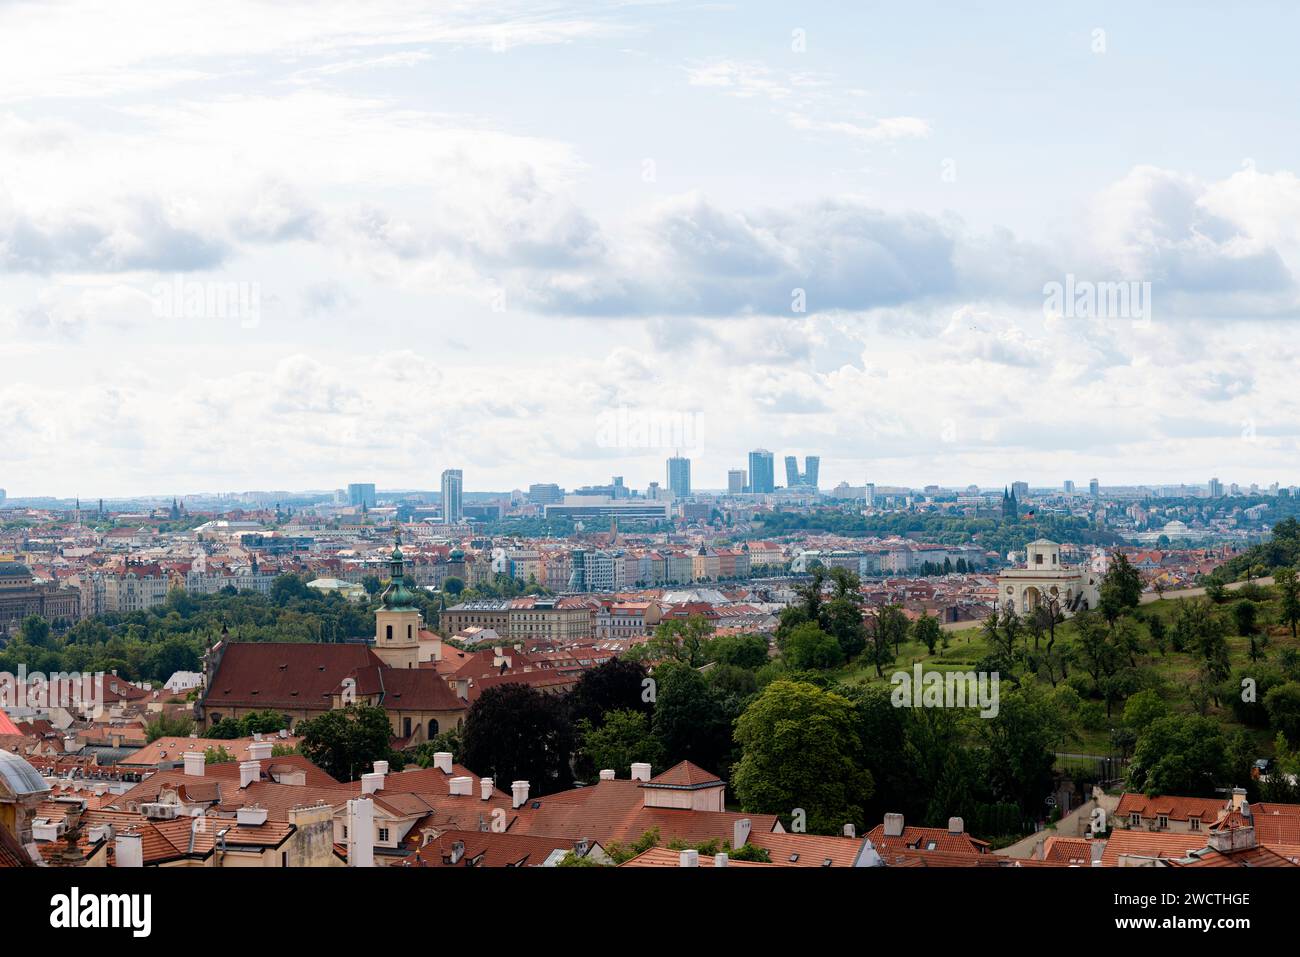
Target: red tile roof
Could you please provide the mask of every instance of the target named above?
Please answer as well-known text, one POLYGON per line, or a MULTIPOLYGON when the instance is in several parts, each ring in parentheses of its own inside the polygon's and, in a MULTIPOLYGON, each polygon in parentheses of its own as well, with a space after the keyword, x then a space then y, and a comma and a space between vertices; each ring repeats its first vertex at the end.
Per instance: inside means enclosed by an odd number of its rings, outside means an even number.
POLYGON ((382 664, 367 645, 281 642, 234 642, 225 644, 217 670, 203 700, 204 709, 219 711, 223 707, 307 709, 328 708, 334 693, 349 675, 382 664))
POLYGON ((736 820, 749 817, 753 832, 774 830, 779 823, 775 815, 645 807, 641 782, 620 779, 600 781, 596 784, 534 799, 518 810, 518 818, 510 830, 518 833, 575 840, 588 838, 607 848, 612 842, 632 843, 652 828, 658 828, 661 841, 683 840, 689 843, 699 843, 716 838, 730 842, 736 820))
POLYGON ((685 759, 673 767, 652 778, 649 782, 642 784, 643 787, 659 787, 690 790, 721 786, 725 783, 716 775, 685 759))
POLYGON ((1166 815, 1170 820, 1187 821, 1194 817, 1204 822, 1215 821, 1225 807, 1223 798, 1196 798, 1162 795, 1150 797, 1141 793, 1126 792, 1121 797, 1115 813, 1125 824, 1133 812, 1139 813, 1143 818, 1155 818, 1166 815))
POLYGON ((943 828, 905 826, 901 836, 886 836, 883 823, 872 829, 867 836, 883 857, 886 850, 895 851, 915 850, 925 852, 939 851, 954 854, 978 855, 987 853, 990 845, 965 833, 953 834, 943 828), (928 847, 931 843, 935 844, 933 850, 928 847))

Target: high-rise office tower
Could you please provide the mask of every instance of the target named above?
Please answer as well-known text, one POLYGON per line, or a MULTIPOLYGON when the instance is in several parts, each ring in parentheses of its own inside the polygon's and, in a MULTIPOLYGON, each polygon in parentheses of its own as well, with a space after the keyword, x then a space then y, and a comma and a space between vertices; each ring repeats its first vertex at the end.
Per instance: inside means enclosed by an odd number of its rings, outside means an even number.
POLYGON ((443 471, 441 478, 441 488, 443 519, 445 524, 459 524, 463 519, 463 472, 459 469, 448 469, 443 471))
POLYGON ((348 503, 354 507, 373 508, 376 504, 376 486, 372 483, 354 483, 348 485, 348 503))
POLYGON ((1224 497, 1224 487, 1222 482, 1216 477, 1209 479, 1209 497, 1214 498, 1224 497))
POLYGON ((564 497, 564 489, 553 483, 536 483, 529 486, 528 497, 529 502, 542 505, 563 503, 564 497))
POLYGON ((732 469, 728 471, 728 492, 731 494, 738 494, 743 492, 745 488, 747 475, 745 469, 732 469))
POLYGON ((1099 481, 1096 477, 1090 480, 1089 487, 1089 494, 1093 497, 1099 497, 1099 481))
POLYGON ((1020 481, 1012 482, 1011 489, 1012 493, 1018 501, 1023 503, 1028 497, 1029 491, 1029 486, 1027 482, 1020 481))
POLYGON ((1066 494, 1073 494, 1075 490, 1075 482, 1071 480, 1065 480, 1063 484, 1063 489, 1066 494))
POLYGON ((690 458, 675 456, 667 459, 667 485, 671 495, 675 500, 689 497, 691 491, 690 458))
POLYGON ((815 455, 805 455, 805 467, 803 479, 803 484, 809 488, 815 490, 819 487, 819 479, 820 457, 815 455))
POLYGON ((750 488, 752 492, 761 494, 773 492, 775 487, 774 481, 774 456, 772 452, 762 449, 749 452, 748 462, 749 466, 750 488))
POLYGON ((785 460, 787 488, 792 489, 801 488, 816 489, 819 481, 819 456, 805 456, 805 465, 804 472, 799 471, 797 456, 786 456, 785 460))

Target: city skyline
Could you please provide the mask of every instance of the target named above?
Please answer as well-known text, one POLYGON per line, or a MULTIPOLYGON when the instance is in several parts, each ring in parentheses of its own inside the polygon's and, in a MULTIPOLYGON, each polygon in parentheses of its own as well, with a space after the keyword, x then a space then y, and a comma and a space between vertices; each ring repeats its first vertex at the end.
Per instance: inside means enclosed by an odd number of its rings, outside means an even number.
MULTIPOLYGON (((385 486, 381 483, 347 483, 334 487, 277 488, 273 486, 241 489, 194 489, 177 491, 120 493, 109 495, 61 495, 38 491, 13 495, 0 488, 0 508, 16 502, 47 499, 79 503, 84 514, 94 511, 96 501, 155 501, 175 499, 183 503, 185 499, 263 495, 341 496, 348 505, 374 507, 382 496, 419 494, 443 496, 449 472, 455 476, 457 496, 508 496, 516 492, 531 498, 530 488, 559 489, 562 498, 579 494, 578 489, 593 487, 589 481, 569 486, 558 483, 516 483, 508 487, 464 488, 463 470, 444 470, 438 485, 385 486)), ((1081 485, 1078 480, 1061 480, 1054 483, 1004 479, 994 483, 928 481, 917 483, 896 482, 872 477, 861 483, 846 483, 850 488, 905 489, 921 493, 930 488, 959 493, 975 487, 981 495, 993 496, 1006 491, 1020 492, 1019 486, 1027 486, 1028 492, 1084 498, 1092 495, 1091 480, 1081 485)), ((1099 482, 1099 491, 1142 489, 1155 490, 1181 488, 1207 493, 1205 497, 1214 498, 1252 494, 1252 485, 1257 487, 1257 495, 1266 496, 1280 490, 1300 489, 1300 482, 1248 483, 1213 476, 1203 481, 1161 482, 1099 482)), ((719 485, 698 485, 692 481, 688 495, 773 494, 734 488, 729 480, 719 485)), ((654 484, 661 495, 672 495, 669 485, 655 478, 642 482, 624 483, 631 495, 645 496, 654 484)), ((812 492, 809 486, 774 485, 774 493, 812 492)), ((815 490, 829 500, 839 484, 832 486, 821 485, 815 490)), ((536 500, 542 503, 553 501, 546 492, 536 500)), ((746 469, 728 469, 728 478, 746 469)))

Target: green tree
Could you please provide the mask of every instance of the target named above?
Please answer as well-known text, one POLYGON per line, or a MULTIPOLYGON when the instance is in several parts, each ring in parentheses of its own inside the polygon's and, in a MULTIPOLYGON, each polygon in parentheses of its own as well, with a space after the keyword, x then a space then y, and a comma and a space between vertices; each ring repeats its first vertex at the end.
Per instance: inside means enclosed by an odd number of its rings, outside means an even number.
POLYGON ((1142 586, 1140 575, 1136 567, 1131 564, 1124 553, 1118 551, 1114 555, 1100 586, 1100 610, 1108 623, 1113 623, 1126 611, 1137 608, 1141 600, 1142 586))
POLYGON ((1024 816, 1035 816, 1040 809, 1043 796, 1051 790, 1055 750, 1067 736, 1066 724, 1054 701, 1031 680, 1009 690, 1000 687, 998 714, 977 723, 980 738, 986 747, 988 775, 987 782, 997 800, 1017 804, 1024 816))
POLYGON ((857 735, 853 705, 847 699, 806 683, 781 680, 771 683, 737 720, 735 734, 743 753, 732 774, 736 793, 745 811, 780 814, 788 818, 799 807, 806 812, 808 829, 815 833, 839 833, 845 823, 852 822, 860 827, 865 823, 862 802, 870 797, 874 787, 870 773, 854 762, 862 744, 857 735))
POLYGON ((1286 736, 1293 746, 1300 747, 1300 682, 1287 682, 1271 689, 1264 695, 1264 704, 1273 727, 1286 736))
POLYGON ((1154 689, 1145 689, 1130 696, 1125 705, 1123 716, 1124 723, 1140 734, 1154 721, 1168 715, 1168 706, 1154 689))
POLYGON ((490 776, 498 781, 529 780, 534 795, 542 795, 569 788, 572 783, 570 761, 574 747, 574 733, 564 700, 519 683, 507 683, 485 689, 469 710, 464 727, 464 764, 480 776, 490 776))
POLYGON ((789 667, 795 670, 822 670, 836 667, 844 662, 840 644, 813 622, 805 622, 788 632, 782 643, 782 652, 789 667))
POLYGON ((692 615, 685 619, 670 619, 659 624, 653 637, 634 649, 636 656, 643 661, 656 661, 675 660, 694 668, 699 667, 708 662, 710 638, 714 630, 712 624, 701 615, 692 615))
POLYGON ((146 725, 146 733, 147 741, 151 743, 163 737, 188 737, 193 733, 194 725, 194 718, 187 716, 170 717, 161 713, 158 718, 146 725))
POLYGON ((925 612, 913 622, 911 628, 913 640, 918 641, 926 647, 929 654, 934 655, 937 646, 943 637, 944 633, 938 618, 925 612))
POLYGON ((654 669, 657 697, 651 726, 663 749, 665 766, 671 766, 686 759, 723 777, 731 764, 733 751, 732 724, 736 716, 737 702, 712 687, 705 675, 679 662, 667 662, 654 669))
POLYGON ((390 747, 392 732, 386 711, 380 707, 352 704, 343 709, 326 712, 318 717, 301 722, 296 729, 301 738, 300 751, 310 761, 340 781, 353 781, 370 771, 376 760, 388 760, 399 768, 403 761, 390 747))
POLYGON ((1279 596, 1279 611, 1280 619, 1290 627, 1293 641, 1297 638, 1297 628, 1300 621, 1300 582, 1294 569, 1285 567, 1278 569, 1275 573, 1275 583, 1279 596))
POLYGON ((1197 715, 1171 715, 1155 719, 1139 736, 1129 772, 1130 786, 1151 795, 1164 794, 1212 797, 1217 787, 1231 784, 1228 748, 1221 726, 1211 719, 1197 715))
POLYGON ((724 665, 730 665, 750 670, 756 670, 770 661, 768 640, 760 635, 724 635, 713 640, 708 649, 714 661, 724 665))
POLYGON ((649 716, 644 712, 636 710, 608 711, 601 726, 593 727, 590 721, 584 720, 579 726, 581 741, 579 762, 593 770, 612 769, 624 775, 628 774, 633 763, 642 762, 650 763, 654 767, 663 767, 662 748, 651 729, 649 716))
POLYGON ((897 648, 906 636, 908 628, 908 621, 901 608, 893 603, 875 607, 870 616, 868 630, 869 641, 864 656, 875 667, 878 677, 883 678, 885 667, 894 663, 897 658, 897 648))

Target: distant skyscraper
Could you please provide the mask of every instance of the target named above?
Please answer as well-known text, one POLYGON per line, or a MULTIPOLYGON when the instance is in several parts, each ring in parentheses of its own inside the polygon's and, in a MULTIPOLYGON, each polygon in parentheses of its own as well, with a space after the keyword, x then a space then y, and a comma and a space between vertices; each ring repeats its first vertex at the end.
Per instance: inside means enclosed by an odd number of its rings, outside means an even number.
POLYGON ((811 455, 805 457, 805 470, 801 473, 798 466, 797 456, 786 456, 785 460, 787 489, 806 488, 814 489, 818 488, 820 457, 811 455))
POLYGON ((448 469, 443 471, 441 478, 441 487, 443 519, 446 524, 459 524, 464 518, 463 504, 463 472, 459 469, 448 469))
POLYGON ((751 452, 748 457, 750 485, 751 492, 762 494, 773 492, 775 488, 774 471, 774 456, 770 451, 759 449, 751 452))
POLYGON ((1075 491, 1075 482, 1072 480, 1065 480, 1063 486, 1064 492, 1067 494, 1073 494, 1075 491))
POLYGON ((354 483, 348 485, 348 503, 354 507, 373 508, 376 504, 376 486, 372 483, 354 483))
POLYGON ((867 482, 865 486, 865 490, 864 499, 865 505, 869 507, 874 506, 875 502, 875 483, 867 482))
POLYGON ((529 486, 528 498, 531 503, 543 505, 548 504, 561 504, 564 499, 564 489, 553 483, 536 483, 529 486))
POLYGON ((1012 483, 1011 490, 1018 502, 1023 502, 1028 498, 1029 488, 1028 482, 1018 481, 1012 483))
POLYGON ((1090 480, 1089 487, 1089 494, 1094 497, 1099 496, 1099 481, 1096 477, 1090 480))
POLYGON ((1210 479, 1208 484, 1209 488, 1209 497, 1214 498, 1223 497, 1224 493, 1224 487, 1222 482, 1216 477, 1210 479))
POLYGON ((667 485, 671 495, 675 499, 688 498, 691 492, 691 463, 689 458, 674 456, 667 459, 667 485))
POLYGON ((746 484, 746 471, 743 469, 733 469, 728 471, 728 492, 731 494, 738 494, 743 492, 746 484))

